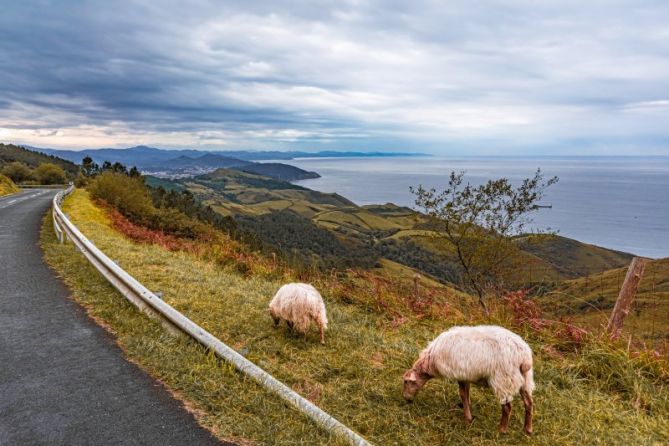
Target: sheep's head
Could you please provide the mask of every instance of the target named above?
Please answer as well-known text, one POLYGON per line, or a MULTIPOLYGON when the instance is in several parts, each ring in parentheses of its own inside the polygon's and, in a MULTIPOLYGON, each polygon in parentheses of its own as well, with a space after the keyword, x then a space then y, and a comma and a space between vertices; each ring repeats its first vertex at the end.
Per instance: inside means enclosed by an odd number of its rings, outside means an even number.
POLYGON ((404 399, 410 402, 413 401, 414 397, 418 392, 432 376, 431 376, 424 372, 417 371, 413 369, 410 369, 404 374, 403 379, 403 395, 404 399))

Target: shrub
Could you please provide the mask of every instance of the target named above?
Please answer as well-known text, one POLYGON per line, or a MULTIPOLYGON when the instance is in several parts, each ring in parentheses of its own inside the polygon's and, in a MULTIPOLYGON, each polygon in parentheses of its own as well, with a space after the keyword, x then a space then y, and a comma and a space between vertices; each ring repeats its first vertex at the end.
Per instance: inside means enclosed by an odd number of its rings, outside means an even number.
POLYGON ((79 188, 82 188, 87 186, 88 182, 88 177, 81 172, 80 171, 74 181, 74 185, 79 188))
POLYGON ((94 199, 102 200, 114 207, 131 220, 136 223, 148 225, 153 221, 156 210, 153 206, 150 196, 145 186, 140 178, 134 178, 123 174, 110 172, 104 172, 91 181, 88 188, 91 195, 94 199))
POLYGON ((26 181, 33 179, 33 171, 27 166, 20 162, 16 161, 6 164, 2 169, 2 174, 11 179, 14 183, 18 183, 26 181))
POLYGON ((35 175, 41 184, 63 184, 67 182, 67 176, 65 172, 61 167, 51 163, 43 163, 38 166, 35 170, 35 175))
POLYGON ((104 201, 113 207, 135 224, 141 225, 154 230, 159 230, 177 237, 196 238, 206 236, 209 232, 209 226, 190 217, 178 209, 170 208, 155 208, 149 190, 141 177, 132 176, 122 173, 107 171, 90 180, 88 188, 92 198, 104 201))
POLYGON ((156 208, 164 208, 175 209, 181 212, 187 216, 222 230, 229 234, 236 234, 236 224, 232 217, 222 215, 214 211, 210 206, 206 206, 198 202, 190 191, 186 190, 179 191, 175 190, 167 190, 161 186, 156 187, 149 187, 154 205, 156 208))
POLYGON ((166 208, 156 209, 152 217, 154 219, 147 225, 153 229, 160 230, 178 237, 196 238, 204 236, 209 233, 209 228, 204 224, 187 216, 182 212, 176 209, 166 208))

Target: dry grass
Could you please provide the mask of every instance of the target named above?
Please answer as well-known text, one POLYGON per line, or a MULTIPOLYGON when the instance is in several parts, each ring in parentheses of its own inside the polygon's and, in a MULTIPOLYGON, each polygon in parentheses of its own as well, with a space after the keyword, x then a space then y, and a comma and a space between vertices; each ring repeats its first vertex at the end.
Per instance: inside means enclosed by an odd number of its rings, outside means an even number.
POLYGON ((0 196, 8 195, 19 191, 20 190, 14 183, 11 179, 4 175, 0 174, 0 196))
MULTIPOLYGON (((474 306, 468 318, 459 311, 438 313, 412 311, 410 302, 399 302, 391 308, 405 308, 400 321, 366 300, 375 294, 373 283, 367 296, 345 296, 323 289, 331 327, 326 334, 327 346, 320 346, 315 332, 307 338, 287 332, 285 325, 275 330, 266 309, 269 300, 283 280, 270 274, 241 273, 233 263, 224 264, 184 250, 170 251, 158 245, 135 243, 113 229, 108 214, 91 203, 84 191, 77 191, 65 202, 65 211, 92 241, 150 289, 163 292, 163 298, 183 313, 376 444, 382 445, 625 444, 665 444, 669 439, 669 380, 665 370, 646 357, 632 359, 624 351, 592 341, 575 354, 553 352, 550 339, 541 337, 528 326, 515 329, 528 339, 536 352, 536 434, 531 440, 523 435, 518 401, 508 436, 496 433, 499 409, 489 390, 474 390, 472 396, 476 420, 469 429, 464 426, 455 383, 431 382, 412 405, 401 399, 401 376, 429 340, 456 322, 481 322, 474 306)), ((241 438, 261 444, 293 445, 336 444, 335 440, 191 341, 168 337, 157 324, 146 319, 99 277, 71 245, 58 245, 47 220, 43 230, 43 244, 48 262, 66 279, 76 299, 111 327, 128 356, 189 401, 200 413, 199 420, 223 438, 241 438)), ((493 322, 512 325, 513 315, 498 308, 493 322)), ((385 298, 381 287, 377 297, 385 298)), ((365 277, 346 279, 364 281, 365 277)))

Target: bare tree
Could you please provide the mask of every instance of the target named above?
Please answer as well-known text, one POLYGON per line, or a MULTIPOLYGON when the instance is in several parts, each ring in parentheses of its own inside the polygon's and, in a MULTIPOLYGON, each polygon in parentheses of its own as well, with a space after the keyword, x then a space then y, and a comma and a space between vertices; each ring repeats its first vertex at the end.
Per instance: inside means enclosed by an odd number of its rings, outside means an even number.
POLYGON ((415 203, 430 218, 431 226, 449 243, 462 270, 464 286, 477 294, 481 306, 487 314, 488 310, 484 298, 486 287, 500 284, 502 270, 509 265, 509 261, 519 250, 511 238, 522 233, 527 225, 532 222, 531 214, 539 209, 538 204, 543 196, 545 189, 557 182, 556 176, 546 180, 539 168, 532 178, 527 178, 515 188, 507 178, 490 180, 484 184, 476 186, 464 181, 465 172, 451 172, 447 188, 441 192, 421 186, 409 188, 416 197, 415 203))

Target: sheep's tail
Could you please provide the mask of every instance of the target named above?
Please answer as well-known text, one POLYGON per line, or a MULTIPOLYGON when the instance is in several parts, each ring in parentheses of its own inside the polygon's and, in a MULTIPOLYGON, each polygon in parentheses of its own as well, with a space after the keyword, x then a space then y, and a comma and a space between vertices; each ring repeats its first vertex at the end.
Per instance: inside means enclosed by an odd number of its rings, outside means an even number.
POLYGON ((319 323, 319 325, 323 327, 325 329, 327 329, 328 323, 327 317, 325 313, 319 313, 318 319, 319 323))
POLYGON ((533 369, 531 363, 523 363, 520 367, 520 371, 524 378, 524 382, 522 388, 530 394, 528 395, 532 395, 533 391, 534 391, 535 385, 533 377, 533 369))
POLYGON ((323 329, 327 329, 328 321, 324 304, 321 302, 317 305, 313 305, 310 312, 311 317, 316 324, 320 327, 323 327, 323 329))

